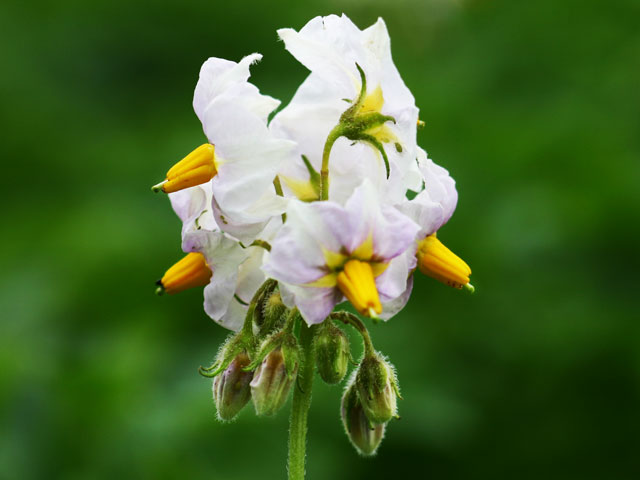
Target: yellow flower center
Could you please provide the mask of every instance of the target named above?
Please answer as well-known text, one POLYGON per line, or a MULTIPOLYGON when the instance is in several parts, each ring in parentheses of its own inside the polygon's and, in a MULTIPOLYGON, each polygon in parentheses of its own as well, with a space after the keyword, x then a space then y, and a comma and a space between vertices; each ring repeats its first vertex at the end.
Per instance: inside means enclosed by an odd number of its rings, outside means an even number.
POLYGON ((217 173, 215 150, 213 145, 209 144, 204 144, 197 148, 173 166, 167 173, 166 180, 151 188, 156 192, 161 190, 166 193, 170 193, 205 183, 212 179, 217 173))
POLYGON ((353 259, 344 264, 344 269, 337 275, 337 285, 340 290, 354 306, 358 312, 366 316, 375 317, 382 312, 382 308, 375 282, 373 269, 369 263, 353 259))
POLYGON ((469 277, 471 274, 471 269, 467 264, 444 245, 440 241, 434 234, 428 236, 419 243, 417 254, 419 268, 422 273, 431 277, 449 286, 460 289, 464 287, 472 291, 475 289, 469 282, 469 277))
POLYGON ((374 258, 373 243, 373 238, 370 234, 364 242, 349 254, 324 250, 325 263, 329 273, 312 282, 305 284, 309 287, 322 288, 333 288, 338 287, 347 298, 361 314, 375 318, 382 310, 375 282, 375 278, 382 274, 388 267, 388 263, 378 261, 374 258))
POLYGON ((204 256, 200 253, 189 253, 179 261, 167 270, 163 277, 158 283, 159 287, 156 293, 161 294, 165 292, 171 295, 190 288, 207 285, 213 273, 207 264, 204 256))

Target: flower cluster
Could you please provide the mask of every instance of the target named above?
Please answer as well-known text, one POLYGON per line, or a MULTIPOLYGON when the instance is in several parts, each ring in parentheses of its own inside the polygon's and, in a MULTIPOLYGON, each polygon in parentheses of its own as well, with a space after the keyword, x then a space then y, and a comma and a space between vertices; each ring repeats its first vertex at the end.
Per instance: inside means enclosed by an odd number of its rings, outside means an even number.
POLYGON ((452 215, 458 201, 455 183, 446 170, 430 160, 416 142, 417 127, 421 126, 415 101, 392 61, 389 36, 383 19, 361 31, 346 16, 315 17, 299 31, 284 28, 277 32, 286 49, 310 71, 289 104, 271 116, 281 104, 249 82, 250 67, 262 58, 259 54, 247 55, 239 63, 212 57, 203 64, 192 103, 208 140, 167 171, 166 179, 152 189, 167 193, 173 208, 182 221, 182 249, 187 256, 168 269, 158 284, 158 293, 172 294, 191 287, 204 286, 204 310, 214 321, 236 333, 222 347, 215 363, 200 372, 214 378, 214 396, 221 419, 232 419, 251 398, 259 414, 274 414, 284 402, 304 361, 297 326, 301 319, 308 326, 317 325, 313 339, 313 357, 322 378, 330 384, 344 380, 351 355, 345 335, 334 323, 351 324, 363 335, 365 354, 349 383, 342 404, 343 423, 354 445, 364 454, 372 454, 382 438, 385 424, 396 415, 397 382, 393 366, 373 348, 366 327, 357 316, 333 309, 347 300, 360 316, 386 320, 398 313, 410 299, 415 269, 452 287, 472 290, 469 266, 443 245, 436 234, 452 215))

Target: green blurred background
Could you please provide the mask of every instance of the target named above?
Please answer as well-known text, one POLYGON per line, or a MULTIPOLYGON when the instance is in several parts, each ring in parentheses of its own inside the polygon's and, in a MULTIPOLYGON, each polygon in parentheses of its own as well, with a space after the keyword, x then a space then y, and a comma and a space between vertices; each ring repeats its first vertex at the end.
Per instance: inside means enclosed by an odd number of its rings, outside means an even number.
POLYGON ((3 208, 0 265, 0 479, 112 479, 284 479, 288 413, 258 420, 250 407, 230 426, 216 422, 209 381, 197 375, 197 366, 209 363, 226 333, 203 314, 201 290, 156 299, 153 282, 179 255, 179 224, 166 199, 148 191, 171 164, 205 139, 190 104, 200 65, 210 55, 236 60, 258 50, 265 60, 253 69, 253 80, 264 92, 288 101, 306 73, 275 39, 277 27, 302 27, 313 15, 345 12, 363 29, 382 15, 390 31, 395 62, 416 99, 427 127, 418 134, 421 145, 456 178, 460 197, 457 212, 439 236, 472 265, 477 294, 470 296, 419 276, 410 306, 388 324, 372 327, 373 341, 397 366, 404 397, 400 404, 401 421, 392 423, 376 458, 359 458, 346 439, 338 419, 341 389, 316 382, 310 419, 308 475, 309 479, 421 478, 640 479, 640 333, 637 274, 640 209, 640 5, 639 1, 455 1, 451 0, 226 2, 59 1, 0 3, 0 111, 3 208))

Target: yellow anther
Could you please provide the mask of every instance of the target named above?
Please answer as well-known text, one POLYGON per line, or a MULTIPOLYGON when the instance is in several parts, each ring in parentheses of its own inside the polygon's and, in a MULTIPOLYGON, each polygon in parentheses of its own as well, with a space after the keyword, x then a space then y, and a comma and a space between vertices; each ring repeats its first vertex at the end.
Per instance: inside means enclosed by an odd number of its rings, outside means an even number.
POLYGON ((464 287, 468 290, 473 291, 473 287, 469 282, 469 277, 471 274, 471 269, 465 262, 440 242, 441 241, 433 234, 428 236, 419 243, 417 254, 419 268, 422 273, 436 279, 443 283, 452 287, 460 289, 464 287))
POLYGON ((375 283, 373 270, 368 262, 352 259, 345 264, 343 271, 338 274, 337 280, 337 284, 340 290, 354 306, 358 312, 366 316, 375 317, 382 312, 382 306, 379 299, 379 295, 375 283))
POLYGON ((203 144, 173 166, 167 173, 166 180, 152 187, 153 192, 157 192, 161 190, 166 193, 170 193, 205 183, 212 179, 217 173, 214 146, 210 144, 203 144))
POLYGON ((207 264, 204 256, 200 253, 189 253, 179 261, 167 270, 163 277, 158 283, 159 286, 156 292, 159 294, 166 292, 168 294, 174 294, 190 288, 207 285, 212 275, 212 271, 207 264))

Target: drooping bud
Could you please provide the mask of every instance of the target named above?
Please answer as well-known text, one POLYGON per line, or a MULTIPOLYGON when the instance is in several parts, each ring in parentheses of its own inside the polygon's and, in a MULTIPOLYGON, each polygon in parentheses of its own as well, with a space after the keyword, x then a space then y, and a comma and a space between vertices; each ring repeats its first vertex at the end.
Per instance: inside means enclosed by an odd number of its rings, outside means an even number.
POLYGON ((194 252, 188 254, 166 271, 161 280, 157 282, 158 287, 155 292, 160 295, 166 292, 168 294, 174 294, 192 287, 204 286, 208 284, 212 275, 212 271, 207 264, 205 257, 200 253, 194 252))
POLYGON ((152 187, 153 192, 162 191, 166 193, 170 193, 205 183, 212 179, 217 173, 215 158, 215 150, 213 145, 209 144, 203 144, 173 166, 167 173, 166 180, 152 187))
POLYGON ((212 389, 219 419, 227 421, 232 420, 248 402, 251 396, 250 383, 253 377, 253 372, 247 372, 243 370, 250 363, 250 359, 246 352, 242 352, 236 356, 229 366, 219 375, 214 378, 212 389))
POLYGON ((292 360, 287 361, 286 355, 296 355, 292 352, 279 347, 269 353, 263 360, 254 373, 253 379, 250 384, 251 390, 251 394, 257 415, 273 415, 282 407, 287 398, 297 374, 299 366, 299 362, 297 358, 293 361, 293 367, 287 365, 292 360))
POLYGON ((377 424, 384 423, 397 416, 397 404, 398 388, 395 371, 392 365, 388 362, 377 352, 370 355, 365 355, 357 372, 355 384, 365 412, 370 421, 377 424))
POLYGON ((472 292, 476 289, 469 282, 469 277, 471 274, 471 269, 465 262, 450 250, 438 239, 435 233, 423 239, 419 244, 417 253, 418 267, 422 273, 431 277, 445 284, 455 288, 462 289, 463 287, 472 292))
POLYGON ((385 424, 372 424, 367 417, 353 382, 346 390, 343 396, 341 404, 341 416, 344 428, 351 442, 359 453, 365 456, 374 455, 384 436, 385 428, 385 424))
POLYGON ((349 362, 351 357, 348 338, 341 329, 337 327, 329 320, 322 325, 321 329, 315 337, 314 344, 318 371, 322 379, 329 384, 336 384, 342 381, 346 374, 349 362))
POLYGON ((343 271, 338 274, 337 281, 337 285, 341 291, 353 305, 360 314, 375 318, 382 312, 382 307, 375 282, 374 273, 370 264, 356 259, 352 259, 345 264, 343 271))

